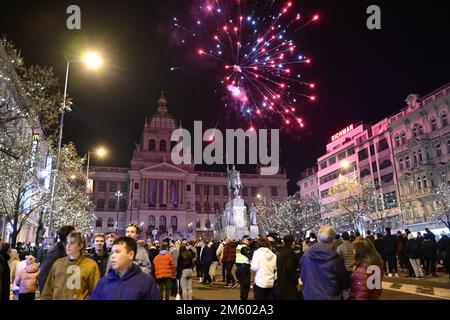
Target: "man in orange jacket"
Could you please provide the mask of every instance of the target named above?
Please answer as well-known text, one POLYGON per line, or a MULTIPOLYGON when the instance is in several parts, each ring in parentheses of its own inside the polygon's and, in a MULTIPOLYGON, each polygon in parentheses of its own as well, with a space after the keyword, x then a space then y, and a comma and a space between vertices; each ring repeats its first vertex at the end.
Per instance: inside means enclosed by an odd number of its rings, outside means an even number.
POLYGON ((169 300, 171 292, 171 288, 173 280, 176 276, 176 272, 175 263, 172 255, 168 250, 168 246, 166 242, 161 245, 161 250, 159 254, 154 258, 155 276, 160 288, 160 292, 161 300, 169 300))

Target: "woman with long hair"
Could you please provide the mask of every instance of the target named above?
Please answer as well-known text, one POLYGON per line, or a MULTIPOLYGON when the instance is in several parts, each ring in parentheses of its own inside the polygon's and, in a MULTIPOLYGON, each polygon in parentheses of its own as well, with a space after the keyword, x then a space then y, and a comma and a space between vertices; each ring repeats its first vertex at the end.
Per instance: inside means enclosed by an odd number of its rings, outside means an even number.
POLYGON ((382 277, 384 273, 383 268, 383 261, 380 255, 376 249, 372 241, 358 236, 353 243, 354 253, 355 255, 354 260, 355 270, 352 275, 351 282, 350 299, 355 300, 377 300, 380 298, 382 290, 381 285, 382 281, 382 277))

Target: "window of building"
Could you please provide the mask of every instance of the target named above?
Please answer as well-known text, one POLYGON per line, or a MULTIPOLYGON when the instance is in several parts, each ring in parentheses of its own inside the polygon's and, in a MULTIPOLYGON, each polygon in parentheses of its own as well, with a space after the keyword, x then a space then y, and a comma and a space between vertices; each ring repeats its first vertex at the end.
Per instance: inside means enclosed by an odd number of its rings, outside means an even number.
POLYGON ((389 147, 388 143, 386 139, 382 139, 384 140, 379 141, 378 146, 378 152, 384 151, 385 150, 389 148, 389 147))
POLYGON ((150 139, 149 142, 149 151, 155 151, 156 147, 156 141, 154 139, 150 139))
POLYGON ((447 175, 444 171, 442 174, 441 172, 441 183, 446 183, 447 181, 447 175))
POLYGON ((362 178, 366 176, 369 176, 370 174, 370 170, 367 168, 365 168, 361 170, 360 177, 362 178))
POLYGON ((110 192, 116 192, 117 190, 117 182, 113 181, 110 181, 109 184, 110 188, 109 189, 110 192))
POLYGON ((423 181, 423 188, 427 188, 427 180, 426 176, 423 176, 422 183, 423 181))
POLYGON ((278 196, 278 190, 277 186, 271 186, 271 195, 274 196, 278 196))
POLYGON ((402 158, 400 159, 399 160, 399 164, 400 170, 403 170, 404 168, 404 162, 402 158))
POLYGON ((127 200, 125 199, 121 199, 119 202, 119 210, 123 212, 126 211, 127 205, 127 200))
POLYGON ((410 161, 409 157, 406 157, 405 160, 405 168, 410 168, 410 161))
POLYGON ((338 160, 342 160, 346 158, 346 154, 345 151, 338 154, 338 160))
POLYGON ((328 190, 321 191, 320 196, 321 194, 321 198, 325 198, 328 197, 328 191, 330 190, 326 189, 328 190))
POLYGON ((121 182, 120 187, 120 191, 123 192, 128 192, 128 182, 121 182))
POLYGON ((209 185, 203 185, 203 194, 205 195, 209 195, 209 185))
POLYGON ((148 217, 148 227, 149 231, 153 231, 151 230, 155 229, 155 216, 151 215, 149 216, 148 217))
POLYGON ((97 210, 103 210, 105 206, 105 200, 103 199, 98 199, 97 202, 97 210))
POLYGON ((373 155, 371 156, 375 155, 375 149, 373 143, 372 146, 371 144, 369 148, 370 150, 370 155, 373 155))
POLYGON ((195 208, 196 212, 201 212, 201 206, 199 201, 196 201, 195 204, 195 208))
POLYGON ((390 160, 386 159, 387 160, 383 160, 380 165, 380 170, 383 170, 384 169, 392 166, 392 162, 390 160))
POLYGON ((418 129, 418 133, 419 135, 423 135, 424 134, 424 130, 422 125, 419 125, 418 129))
POLYGON ((401 134, 401 141, 402 145, 405 144, 406 144, 406 134, 407 133, 403 132, 401 134))
POLYGON ((390 173, 381 177, 381 181, 384 183, 389 183, 393 181, 393 173, 390 173))
POLYGON ((332 165, 336 163, 336 157, 331 157, 329 160, 329 165, 332 165))
POLYGON ((174 230, 172 231, 176 231, 177 229, 177 218, 176 216, 172 216, 171 219, 171 224, 170 224, 172 229, 174 230))
POLYGON ((358 152, 358 157, 359 161, 362 161, 368 158, 368 152, 367 148, 365 149, 364 149, 358 152))
POLYGON ((347 149, 347 156, 353 155, 355 153, 355 149, 353 146, 347 149))
POLYGON ((177 141, 171 141, 170 144, 170 151, 172 151, 176 145, 177 143, 177 141))
POLYGON ((102 217, 97 217, 95 226, 97 227, 95 228, 102 228, 102 221, 103 221, 102 217))
POLYGON ((413 137, 417 137, 418 132, 417 131, 417 126, 414 126, 412 130, 412 135, 413 137))
POLYGON ((218 209, 220 212, 220 206, 219 202, 215 201, 217 202, 214 202, 214 211, 215 213, 218 209))
POLYGON ((308 182, 304 182, 304 188, 307 188, 308 184, 308 182))
POLYGON ((190 192, 191 190, 191 186, 192 185, 188 184, 186 186, 186 191, 190 192))
POLYGON ((422 189, 422 186, 420 177, 418 178, 417 179, 417 184, 418 190, 422 189))
POLYGON ((160 215, 159 222, 159 227, 160 231, 165 232, 167 223, 167 220, 165 216, 163 214, 161 217, 160 215))
POLYGON ((108 203, 108 209, 111 210, 115 210, 116 206, 116 200, 115 198, 111 198, 108 203))
POLYGON ((394 208, 398 206, 397 203, 396 192, 394 191, 392 192, 390 192, 383 195, 384 199, 384 203, 385 209, 390 209, 394 208))
POLYGON ((377 172, 378 171, 377 166, 377 165, 376 161, 373 161, 372 164, 372 170, 373 172, 377 172))
POLYGON ((327 163, 328 162, 324 161, 320 163, 320 167, 321 169, 325 169, 327 167, 327 163))
POLYGON ((257 187, 252 186, 251 189, 251 195, 252 197, 256 197, 257 195, 257 187))
POLYGON ((213 194, 216 195, 220 195, 220 187, 215 185, 214 187, 213 185, 213 194))
POLYGON ((133 200, 133 206, 134 208, 138 208, 139 206, 139 201, 140 200, 137 199, 133 200))
POLYGON ((414 150, 413 155, 413 164, 417 164, 418 161, 417 154, 414 150))
POLYGON ((228 187, 227 186, 223 186, 223 196, 227 196, 228 194, 228 187))
POLYGON ((200 184, 196 184, 195 187, 195 193, 196 195, 200 195, 201 193, 201 186, 200 184))
POLYGON ((422 152, 420 148, 418 151, 418 158, 419 162, 422 162, 423 161, 422 152))
POLYGON ((159 150, 162 151, 166 151, 166 144, 167 144, 165 140, 160 140, 160 146, 159 150))
POLYGON ((196 228, 199 229, 201 228, 201 223, 200 219, 197 218, 196 223, 196 228))
POLYGON ((399 135, 396 135, 395 137, 395 141, 396 147, 399 147, 400 145, 400 139, 399 135))
POLYGON ((435 121, 434 117, 431 121, 431 128, 432 132, 436 131, 437 129, 436 119, 435 121))
POLYGON ((442 125, 445 126, 449 125, 448 124, 447 114, 445 113, 443 113, 441 117, 442 121, 442 125))
POLYGON ((107 228, 111 229, 114 228, 115 222, 113 217, 109 217, 107 221, 107 228))
POLYGON ((134 189, 139 189, 139 184, 137 181, 134 185, 134 189))
POLYGON ((379 190, 380 189, 380 185, 379 180, 380 179, 376 178, 374 180, 374 186, 376 190, 379 190))
POLYGON ((106 181, 99 181, 98 187, 98 191, 103 192, 107 191, 106 190, 106 181))
POLYGON ((440 144, 436 144, 435 149, 436 147, 436 151, 437 157, 441 157, 442 155, 441 145, 440 144))

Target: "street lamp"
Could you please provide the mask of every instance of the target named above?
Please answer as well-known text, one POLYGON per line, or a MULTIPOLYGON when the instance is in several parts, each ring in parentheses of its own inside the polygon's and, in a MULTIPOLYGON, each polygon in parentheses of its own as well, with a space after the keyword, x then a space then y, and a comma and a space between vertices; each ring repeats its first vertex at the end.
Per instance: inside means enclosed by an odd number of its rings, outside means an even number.
MULTIPOLYGON (((93 152, 99 157, 102 158, 107 154, 107 150, 103 147, 99 147, 98 149, 93 152)), ((90 179, 89 178, 89 174, 90 158, 91 152, 89 149, 88 151, 87 167, 86 174, 86 180, 90 179)))
POLYGON ((117 198, 116 208, 117 212, 116 217, 116 235, 117 233, 118 229, 118 225, 119 209, 119 201, 121 196, 122 198, 123 194, 119 189, 115 194, 115 195, 117 198))
MULTIPOLYGON (((67 103, 67 91, 69 71, 70 63, 78 62, 81 60, 67 60, 65 79, 64 92, 62 105, 59 111, 61 114, 60 123, 59 138, 58 142, 57 157, 56 167, 54 170, 52 186, 50 202, 50 215, 49 222, 48 235, 51 240, 52 237, 52 230, 54 205, 56 185, 56 178, 58 173, 60 160, 62 139, 65 112, 70 112, 71 108, 70 107, 72 103, 67 103)), ((102 61, 99 55, 92 52, 84 54, 82 61, 90 69, 96 69, 101 66, 102 61)))

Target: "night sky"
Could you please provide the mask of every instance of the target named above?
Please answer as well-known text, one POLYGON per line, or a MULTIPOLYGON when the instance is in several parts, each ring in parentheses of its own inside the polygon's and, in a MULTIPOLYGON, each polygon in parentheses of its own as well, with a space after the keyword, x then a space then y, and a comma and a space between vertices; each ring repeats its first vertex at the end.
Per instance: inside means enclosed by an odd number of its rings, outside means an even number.
MULTIPOLYGON (((209 69, 196 66, 186 49, 175 46, 168 26, 173 16, 180 16, 193 10, 192 1, 173 0, 131 1, 28 1, 17 0, 0 2, 0 31, 21 50, 27 64, 47 65, 54 67, 63 87, 65 56, 72 56, 85 48, 99 48, 107 57, 107 67, 95 74, 87 72, 81 66, 73 64, 70 74, 68 93, 74 100, 73 111, 65 119, 64 142, 73 141, 81 154, 100 144, 107 146, 111 154, 106 160, 93 160, 93 165, 123 166, 128 168, 135 142, 139 142, 145 118, 155 111, 160 92, 164 90, 170 112, 187 128, 191 128, 194 120, 204 120, 204 129, 214 126, 222 112, 222 96, 214 92, 218 86, 218 77, 209 69), (81 7, 82 23, 80 32, 66 29, 66 7, 75 3, 81 7), (170 71, 171 66, 184 66, 185 70, 170 71)), ((308 15, 320 13, 320 21, 298 33, 294 38, 314 62, 302 73, 306 78, 316 83, 317 102, 302 104, 301 113, 306 125, 304 129, 283 133, 281 137, 282 163, 290 179, 289 192, 293 193, 301 171, 314 164, 318 156, 322 155, 330 136, 348 125, 362 120, 373 123, 405 107, 404 100, 409 93, 427 94, 450 81, 450 7, 447 1, 304 1, 296 1, 295 6, 308 15), (374 3, 381 7, 382 30, 366 29, 366 7, 374 3)))

